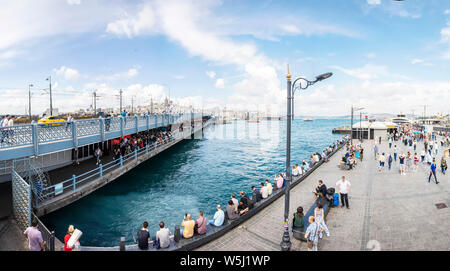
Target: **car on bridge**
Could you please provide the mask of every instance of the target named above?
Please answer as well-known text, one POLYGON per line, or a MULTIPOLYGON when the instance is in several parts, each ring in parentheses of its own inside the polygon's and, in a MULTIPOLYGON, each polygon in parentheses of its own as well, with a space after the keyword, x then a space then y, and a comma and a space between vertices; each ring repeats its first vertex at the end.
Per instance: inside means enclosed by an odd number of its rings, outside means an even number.
POLYGON ((62 118, 54 116, 47 116, 49 117, 44 117, 39 120, 38 119, 38 124, 48 124, 44 126, 59 126, 64 124, 62 123, 66 121, 66 120, 62 118))

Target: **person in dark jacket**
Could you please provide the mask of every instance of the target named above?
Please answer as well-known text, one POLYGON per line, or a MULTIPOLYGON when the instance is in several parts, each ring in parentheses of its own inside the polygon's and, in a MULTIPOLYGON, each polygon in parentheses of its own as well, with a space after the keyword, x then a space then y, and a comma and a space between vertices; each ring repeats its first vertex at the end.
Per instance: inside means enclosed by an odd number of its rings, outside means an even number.
POLYGON ((325 197, 327 194, 327 188, 325 184, 324 184, 322 180, 319 180, 314 192, 313 191, 316 200, 320 197, 325 197))

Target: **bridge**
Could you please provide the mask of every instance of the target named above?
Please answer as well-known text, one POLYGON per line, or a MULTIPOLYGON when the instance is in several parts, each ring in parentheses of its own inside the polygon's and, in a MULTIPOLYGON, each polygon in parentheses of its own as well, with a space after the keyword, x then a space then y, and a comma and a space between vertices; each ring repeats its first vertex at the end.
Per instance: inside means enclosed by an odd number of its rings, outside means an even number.
POLYGON ((0 128, 0 161, 3 161, 41 155, 79 147, 116 138, 125 136, 152 129, 189 121, 193 122, 197 121, 203 117, 203 113, 190 113, 186 114, 171 114, 135 116, 78 120, 67 122, 40 124, 34 123, 0 128))
POLYGON ((183 140, 191 137, 214 121, 209 117, 199 113, 192 113, 188 114, 162 115, 150 115, 127 117, 89 119, 47 124, 31 124, 6 127, 0 129, 0 160, 5 166, 0 170, 9 177, 12 182, 12 188, 13 214, 20 226, 24 227, 28 226, 33 215, 40 216, 61 208, 87 195, 121 176, 143 162, 183 140), (127 154, 105 164, 100 163, 97 167, 65 180, 58 180, 51 185, 48 176, 44 171, 42 165, 36 162, 39 157, 51 153, 56 153, 143 132, 162 127, 169 128, 170 125, 171 136, 160 142, 154 142, 143 147, 136 147, 133 152, 127 154))

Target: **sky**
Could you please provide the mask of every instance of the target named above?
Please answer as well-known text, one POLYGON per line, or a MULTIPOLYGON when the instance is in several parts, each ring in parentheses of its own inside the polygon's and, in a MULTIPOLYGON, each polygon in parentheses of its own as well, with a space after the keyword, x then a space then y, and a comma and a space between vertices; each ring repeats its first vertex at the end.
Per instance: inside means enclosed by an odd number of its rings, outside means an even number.
POLYGON ((118 91, 123 88, 123 105, 149 105, 151 100, 161 102, 168 96, 178 104, 207 108, 217 106, 233 109, 268 110, 273 114, 286 114, 286 76, 288 63, 293 78, 303 77, 313 81, 318 74, 333 72, 332 77, 295 93, 295 115, 330 116, 349 115, 351 105, 362 107, 369 113, 393 113, 422 114, 425 104, 427 113, 447 113, 450 109, 450 0, 407 0, 403 1, 383 0, 300 0, 293 1, 185 0, 160 0, 148 1, 126 0, 0 0, 0 114, 25 114, 28 107, 28 88, 32 84, 32 114, 41 114, 49 106, 48 83, 47 78, 51 76, 53 95, 53 107, 63 112, 89 108, 93 102, 93 90, 98 94, 97 108, 119 107, 118 91))

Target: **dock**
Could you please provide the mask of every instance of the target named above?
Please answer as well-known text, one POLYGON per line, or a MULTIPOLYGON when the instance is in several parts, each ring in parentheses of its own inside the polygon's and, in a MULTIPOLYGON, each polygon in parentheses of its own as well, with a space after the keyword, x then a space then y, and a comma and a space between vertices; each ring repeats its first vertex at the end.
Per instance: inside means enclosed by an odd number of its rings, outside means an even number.
MULTIPOLYGON (((429 165, 420 163, 417 172, 408 171, 406 177, 398 174, 398 159, 389 172, 386 165, 385 172, 378 172, 378 162, 374 158, 373 148, 374 140, 367 140, 362 144, 365 150, 364 160, 357 165, 355 169, 349 171, 338 169, 337 165, 345 150, 341 150, 302 182, 291 190, 289 223, 292 224, 292 216, 298 206, 302 206, 306 212, 314 201, 312 192, 319 179, 323 180, 327 187, 335 187, 336 182, 344 175, 351 182, 352 186, 349 193, 349 201, 350 209, 338 207, 331 208, 326 220, 327 225, 331 235, 319 241, 319 250, 324 251, 406 250, 450 250, 450 208, 438 208, 436 204, 442 203, 450 207, 450 176, 437 172, 439 184, 428 183, 429 165)), ((284 195, 241 225, 219 238, 197 249, 201 251, 279 251, 283 231, 284 195)), ((292 251, 307 251, 306 244, 293 238, 291 233, 292 251)), ((379 151, 389 152, 389 146, 383 141, 379 151)), ((397 142, 399 151, 407 152, 409 148, 397 142)), ((436 160, 439 161, 444 151, 441 146, 436 160)), ((418 154, 423 146, 422 142, 418 143, 418 154)))

